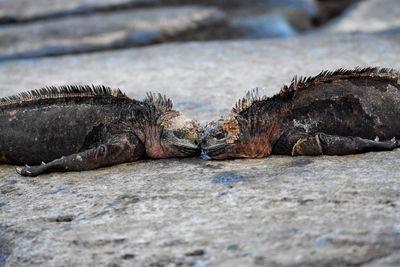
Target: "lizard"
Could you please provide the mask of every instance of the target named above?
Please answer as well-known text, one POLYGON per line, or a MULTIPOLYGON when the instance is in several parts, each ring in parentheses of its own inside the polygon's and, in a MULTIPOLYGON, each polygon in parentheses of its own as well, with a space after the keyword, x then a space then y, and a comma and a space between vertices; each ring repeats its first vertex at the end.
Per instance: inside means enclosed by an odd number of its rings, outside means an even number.
POLYGON ((172 101, 162 94, 148 93, 146 98, 142 101, 131 99, 120 90, 101 85, 97 86, 83 85, 66 85, 64 86, 50 86, 25 92, 0 99, 0 163, 19 165, 27 164, 22 168, 16 168, 19 174, 25 176, 36 176, 43 173, 58 171, 80 171, 148 158, 190 157, 199 154, 199 150, 197 136, 198 126, 197 122, 190 120, 174 109, 172 101))
POLYGON ((294 156, 299 155, 313 156, 320 155, 341 155, 362 153, 370 151, 391 150, 399 146, 400 130, 400 73, 392 69, 375 67, 361 68, 357 67, 353 69, 339 69, 332 71, 323 71, 313 77, 298 78, 294 77, 290 85, 285 85, 278 94, 271 97, 260 96, 257 89, 248 92, 246 96, 237 102, 230 114, 208 123, 204 128, 204 133, 201 139, 201 147, 203 156, 207 158, 221 159, 230 158, 260 158, 267 157, 273 154, 294 156))

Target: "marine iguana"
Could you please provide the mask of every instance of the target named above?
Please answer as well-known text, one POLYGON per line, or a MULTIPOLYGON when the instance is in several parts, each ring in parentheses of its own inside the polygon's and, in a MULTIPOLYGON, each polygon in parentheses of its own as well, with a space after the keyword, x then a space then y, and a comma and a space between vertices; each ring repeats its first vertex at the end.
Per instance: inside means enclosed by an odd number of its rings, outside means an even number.
POLYGON ((234 158, 259 158, 266 157, 272 154, 294 155, 341 155, 359 153, 370 151, 389 150, 399 147, 400 129, 400 73, 394 70, 374 67, 376 68, 356 68, 352 70, 340 69, 333 71, 323 71, 315 77, 297 79, 295 76, 289 86, 284 86, 280 93, 269 98, 265 96, 260 97, 257 90, 250 91, 244 98, 239 100, 229 115, 218 120, 210 122, 206 125, 201 143, 203 154, 215 159, 234 158))
POLYGON ((57 87, 47 87, 0 99, 0 163, 36 165, 17 169, 18 173, 25 176, 35 176, 43 173, 57 171, 80 171, 137 160, 145 157, 154 158, 185 157, 195 156, 199 151, 197 140, 197 123, 184 117, 180 112, 174 110, 171 100, 159 94, 149 93, 144 101, 137 101, 128 97, 118 89, 112 89, 105 86, 72 85, 57 87))

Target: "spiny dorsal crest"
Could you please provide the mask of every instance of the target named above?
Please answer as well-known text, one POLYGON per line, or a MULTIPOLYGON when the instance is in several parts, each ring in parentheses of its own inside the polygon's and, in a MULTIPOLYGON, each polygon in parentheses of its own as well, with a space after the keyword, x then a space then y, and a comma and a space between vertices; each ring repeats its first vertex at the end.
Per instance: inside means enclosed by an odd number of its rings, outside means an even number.
POLYGON ((147 92, 147 96, 144 102, 154 106, 158 108, 160 108, 164 111, 171 111, 174 109, 172 100, 166 97, 166 95, 162 95, 159 93, 157 93, 147 92))
POLYGON ((238 100, 235 105, 232 111, 235 113, 239 113, 249 108, 254 102, 268 99, 268 97, 266 96, 260 96, 259 92, 259 88, 255 88, 247 92, 247 94, 243 98, 238 100))
POLYGON ((102 85, 65 85, 63 86, 49 86, 42 88, 20 93, 19 94, 3 98, 0 98, 0 105, 7 105, 16 103, 21 102, 45 99, 70 98, 77 97, 99 97, 103 96, 116 97, 125 97, 127 96, 118 89, 113 89, 109 87, 102 85))
POLYGON ((363 68, 359 67, 356 67, 352 70, 340 68, 334 71, 321 71, 318 75, 311 77, 301 77, 294 76, 291 82, 290 86, 285 85, 281 90, 281 95, 287 94, 306 87, 329 81, 355 77, 368 77, 389 78, 400 79, 400 73, 396 70, 388 68, 374 67, 363 68))

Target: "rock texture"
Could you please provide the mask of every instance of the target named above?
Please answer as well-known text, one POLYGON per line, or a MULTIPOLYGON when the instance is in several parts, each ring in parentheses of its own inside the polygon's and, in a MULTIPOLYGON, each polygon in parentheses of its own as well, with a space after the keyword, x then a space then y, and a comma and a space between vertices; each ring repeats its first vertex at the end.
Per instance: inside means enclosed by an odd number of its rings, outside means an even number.
POLYGON ((160 266, 169 265, 192 266, 239 266, 248 265, 275 266, 351 266, 363 264, 373 266, 397 266, 400 262, 400 227, 399 176, 400 168, 393 164, 400 155, 398 151, 346 157, 329 157, 307 158, 273 157, 261 160, 203 161, 197 159, 146 161, 83 173, 56 174, 34 179, 22 179, 12 172, 12 168, 5 166, 0 167, 2 185, 1 190, 3 203, 1 229, 2 253, 7 255, 6 265, 121 265, 160 266))
POLYGON ((187 38, 196 39, 195 34, 201 39, 207 39, 207 36, 199 36, 205 28, 212 32, 226 23, 223 14, 214 8, 177 7, 171 8, 137 9, 115 12, 107 14, 95 13, 82 16, 75 16, 20 25, 3 29, 0 33, 0 60, 6 60, 24 57, 37 57, 47 55, 52 55, 87 52, 131 46, 139 46, 168 41, 187 39, 187 38))
POLYGON ((266 1, 260 1, 254 0, 247 3, 249 1, 243 1, 236 6, 224 5, 217 6, 226 13, 228 18, 235 26, 244 30, 244 38, 258 38, 285 37, 293 36, 308 31, 314 28, 313 20, 317 17, 319 12, 316 2, 313 0, 290 0, 276 1, 272 0, 266 1))
POLYGON ((357 4, 347 12, 344 13, 343 16, 338 18, 329 28, 329 33, 338 32, 355 32, 376 33, 400 29, 400 3, 396 0, 366 0, 357 4))
POLYGON ((89 13, 96 12, 109 12, 129 8, 165 6, 188 5, 215 6, 227 11, 232 14, 242 14, 268 12, 280 12, 284 9, 290 9, 290 12, 300 10, 306 11, 309 13, 315 13, 315 0, 284 0, 280 1, 270 0, 228 0, 168 0, 103 0, 73 0, 69 1, 53 0, 38 0, 33 2, 28 0, 2 0, 2 4, 0 7, 0 23, 20 23, 63 16, 89 13))
POLYGON ((130 7, 144 6, 151 5, 158 0, 72 0, 68 1, 58 0, 37 0, 33 1, 25 0, 2 0, 0 7, 0 23, 9 23, 33 21, 39 19, 54 18, 67 15, 76 14, 89 13, 95 11, 99 11, 125 8, 130 7))
MULTIPOLYGON (((149 45, 162 42, 179 41, 240 39, 255 39, 275 37, 294 37, 315 30, 335 16, 351 3, 358 1, 304 0, 263 1, 257 0, 209 0, 205 1, 197 0, 114 0, 110 1, 76 0, 71 1, 49 0, 30 1, 22 0, 3 0, 0 6, 0 24, 4 24, 0 29, 0 61, 27 58, 118 49, 129 47, 149 45)), ((353 31, 348 25, 364 25, 362 21, 372 15, 396 25, 397 18, 391 18, 398 11, 393 9, 391 17, 383 18, 384 11, 374 14, 377 1, 366 4, 361 4, 356 14, 342 17, 343 22, 325 32, 340 31, 353 31)), ((386 1, 379 10, 389 9, 394 1, 386 1)), ((379 21, 380 29, 386 30, 379 21)), ((376 24, 372 29, 378 30, 376 24)))
POLYGON ((202 1, 198 0, 132 0, 95 1, 87 0, 59 1, 42 0, 36 2, 21 0, 12 1, 6 0, 0 7, 0 23, 14 22, 18 24, 4 25, 0 32, 0 61, 16 59, 117 49, 171 41, 216 40, 242 38, 250 39, 272 37, 289 37, 314 29, 313 20, 319 14, 314 0, 304 0, 266 1, 253 0, 249 1, 237 0, 228 2, 219 0, 202 1))
MULTIPOLYGON (((13 266, 105 265, 114 266, 250 266, 400 266, 400 167, 398 163, 400 149, 393 151, 338 157, 296 157, 274 156, 266 159, 246 160, 205 161, 198 158, 188 159, 148 160, 80 173, 56 173, 32 179, 23 178, 15 174, 14 166, 0 165, 0 265, 13 266)), ((177 107, 189 116, 204 121, 226 113, 246 90, 256 86, 265 87, 268 95, 277 93, 283 83, 288 83, 293 75, 313 75, 324 69, 344 67, 379 65, 400 69, 400 36, 344 35, 273 40, 172 44, 95 54, 6 62, 0 64, 0 97, 25 90, 52 84, 85 83, 106 84, 123 89, 132 97, 143 97, 146 90, 157 90, 172 96, 177 107)))
POLYGON ((323 18, 328 19, 333 18, 341 14, 341 13, 352 5, 356 3, 365 0, 317 0, 317 5, 320 12, 323 18))

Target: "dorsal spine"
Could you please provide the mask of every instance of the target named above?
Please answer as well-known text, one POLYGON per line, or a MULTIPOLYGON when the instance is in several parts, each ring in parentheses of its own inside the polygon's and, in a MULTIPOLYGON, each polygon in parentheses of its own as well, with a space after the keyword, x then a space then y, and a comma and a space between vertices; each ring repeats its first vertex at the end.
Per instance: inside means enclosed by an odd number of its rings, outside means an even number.
POLYGON ((321 71, 318 75, 311 77, 300 77, 294 76, 289 86, 284 86, 281 90, 281 95, 287 94, 295 91, 299 89, 305 88, 311 85, 322 83, 327 81, 359 77, 368 77, 375 78, 373 77, 386 78, 400 78, 400 73, 396 70, 388 68, 373 67, 363 68, 357 67, 351 70, 340 68, 334 71, 321 71))
MULTIPOLYGON (((400 73, 396 70, 388 68, 373 67, 363 68, 357 67, 351 70, 340 68, 334 71, 321 71, 318 75, 311 77, 299 77, 295 76, 292 80, 289 86, 286 85, 281 89, 280 94, 282 96, 287 96, 296 91, 303 88, 313 85, 329 81, 349 78, 356 77, 386 78, 391 79, 397 79, 400 84, 400 73)), ((247 92, 246 96, 238 100, 232 111, 232 112, 237 114, 242 112, 248 109, 255 102, 270 99, 266 96, 260 96, 259 93, 258 88, 252 90, 247 92)))
POLYGON ((24 102, 28 102, 36 100, 47 99, 72 98, 81 97, 102 97, 106 96, 113 97, 122 97, 126 98, 127 96, 118 89, 113 89, 107 86, 101 85, 65 85, 63 86, 49 86, 25 92, 19 93, 19 94, 3 98, 0 98, 0 106, 4 106, 24 102))

